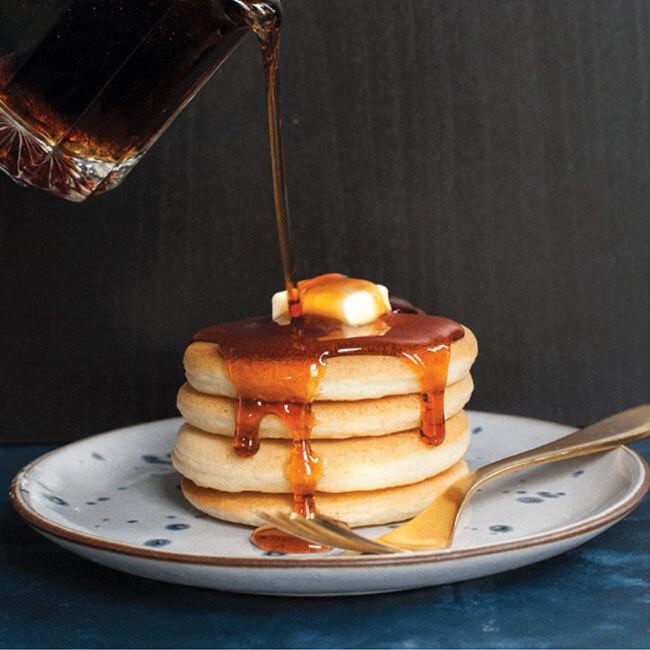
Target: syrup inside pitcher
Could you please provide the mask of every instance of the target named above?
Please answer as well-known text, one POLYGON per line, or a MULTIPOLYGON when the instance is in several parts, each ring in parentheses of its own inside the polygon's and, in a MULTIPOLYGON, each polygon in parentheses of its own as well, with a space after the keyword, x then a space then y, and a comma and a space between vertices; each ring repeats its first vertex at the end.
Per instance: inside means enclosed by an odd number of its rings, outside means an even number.
POLYGON ((20 184, 34 186, 73 201, 81 201, 117 186, 169 124, 250 30, 258 32, 261 21, 279 29, 281 6, 277 0, 104 0, 92 3, 85 0, 48 0, 37 4, 21 2, 0 4, 0 168, 20 184))

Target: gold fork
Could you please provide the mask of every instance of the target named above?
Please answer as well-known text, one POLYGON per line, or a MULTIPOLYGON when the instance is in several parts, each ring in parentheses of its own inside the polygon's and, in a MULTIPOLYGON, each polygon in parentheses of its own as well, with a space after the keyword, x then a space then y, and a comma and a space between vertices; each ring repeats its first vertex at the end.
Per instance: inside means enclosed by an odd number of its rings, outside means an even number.
POLYGON ((359 552, 380 554, 439 549, 447 548, 451 543, 457 523, 464 508, 477 489, 492 479, 527 467, 603 451, 648 437, 650 433, 650 403, 621 412, 552 442, 500 460, 477 469, 455 481, 426 508, 413 519, 375 540, 358 535, 347 524, 319 514, 306 518, 294 513, 258 513, 262 518, 279 528, 293 535, 318 543, 359 552))

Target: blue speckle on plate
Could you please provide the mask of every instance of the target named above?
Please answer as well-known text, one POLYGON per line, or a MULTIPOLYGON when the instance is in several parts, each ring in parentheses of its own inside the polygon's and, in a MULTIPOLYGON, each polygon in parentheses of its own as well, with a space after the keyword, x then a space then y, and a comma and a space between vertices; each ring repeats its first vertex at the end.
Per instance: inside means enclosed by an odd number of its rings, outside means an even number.
POLYGON ((99 502, 104 502, 110 500, 110 498, 108 497, 98 497, 96 500, 99 502))
POLYGON ((87 503, 86 501, 86 505, 92 506, 96 505, 96 502, 92 501, 88 501, 87 503))
POLYGON ((519 483, 525 483, 526 481, 525 479, 521 479, 520 478, 519 483))
POLYGON ((280 552, 268 551, 267 551, 263 553, 265 556, 276 557, 285 555, 285 553, 280 552))
POLYGON ((473 434, 477 434, 481 432, 482 431, 482 427, 478 426, 480 427, 475 427, 472 431, 473 434))
POLYGON ((126 524, 127 523, 129 524, 138 523, 139 520, 127 520, 126 524))
POLYGON ((149 539, 142 544, 149 547, 159 547, 167 545, 173 543, 168 539, 157 538, 149 539))
POLYGON ((173 524, 169 524, 164 527, 168 530, 174 530, 174 531, 186 529, 190 527, 188 524, 179 523, 175 523, 173 524))
POLYGON ((92 452, 92 457, 100 461, 105 461, 105 459, 102 455, 97 452, 92 452))
POLYGON ((583 474, 584 472, 584 470, 579 470, 574 472, 570 475, 573 477, 577 477, 583 474))
POLYGON ((127 490, 127 487, 123 486, 121 486, 117 488, 120 492, 121 491, 127 490))
POLYGON ((542 503, 543 499, 537 497, 533 497, 527 496, 525 497, 521 497, 517 498, 517 501, 524 503, 542 503))
POLYGON ((110 518, 103 518, 102 520, 103 522, 110 521, 110 518))
POLYGON ((60 506, 69 506, 68 502, 54 495, 47 495, 46 493, 45 498, 46 498, 53 503, 60 506))
POLYGON ((174 515, 169 515, 165 518, 170 519, 174 519, 177 517, 174 515))
POLYGON ((505 494, 509 494, 510 492, 510 490, 503 490, 502 493, 505 494))
POLYGON ((489 527, 489 530, 493 532, 508 532, 512 530, 512 527, 508 525, 493 525, 489 527))
POLYGON ((518 489, 517 494, 526 494, 526 491, 524 490, 519 490, 518 489))
POLYGON ((142 455, 140 459, 149 464, 158 464, 171 465, 171 461, 158 457, 159 456, 148 454, 150 455, 142 455))
POLYGON ((553 493, 546 491, 540 491, 536 493, 541 497, 548 498, 558 498, 558 497, 563 495, 563 493, 553 493))

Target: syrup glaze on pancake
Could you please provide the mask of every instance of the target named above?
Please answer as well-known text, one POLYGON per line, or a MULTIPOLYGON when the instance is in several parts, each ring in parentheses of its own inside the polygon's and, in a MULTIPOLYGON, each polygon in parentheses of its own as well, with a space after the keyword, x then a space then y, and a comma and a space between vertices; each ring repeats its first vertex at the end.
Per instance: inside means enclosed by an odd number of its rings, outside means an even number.
POLYGON ((283 420, 292 433, 294 444, 287 463, 287 476, 292 486, 296 513, 306 516, 315 510, 314 494, 324 466, 311 450, 310 435, 313 423, 312 406, 328 358, 345 355, 381 355, 398 357, 410 365, 418 377, 422 394, 420 435, 426 444, 439 445, 444 439, 444 389, 446 383, 450 342, 463 336, 463 327, 452 320, 420 313, 403 300, 393 312, 386 314, 376 321, 380 335, 344 337, 337 323, 321 319, 295 318, 285 325, 281 325, 268 318, 253 318, 211 327, 198 332, 191 340, 218 343, 224 358, 229 376, 238 393, 234 446, 235 453, 244 457, 254 454, 259 447, 258 427, 264 416, 271 413, 283 420))

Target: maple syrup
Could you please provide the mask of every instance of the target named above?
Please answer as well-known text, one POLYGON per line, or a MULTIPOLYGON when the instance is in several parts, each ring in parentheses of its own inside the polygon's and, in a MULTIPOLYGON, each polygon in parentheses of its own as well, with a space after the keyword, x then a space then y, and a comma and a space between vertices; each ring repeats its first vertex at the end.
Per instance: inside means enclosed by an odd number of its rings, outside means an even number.
MULTIPOLYGON (((259 425, 266 415, 273 414, 282 420, 292 433, 293 445, 287 461, 286 472, 293 494, 295 512, 307 518, 316 511, 315 494, 324 466, 311 447, 312 409, 328 359, 335 356, 360 355, 390 355, 406 361, 418 378, 422 397, 420 434, 425 443, 438 446, 445 439, 444 398, 451 342, 465 335, 462 326, 448 319, 426 315, 405 300, 395 299, 391 310, 365 328, 346 333, 340 322, 322 317, 342 311, 342 296, 363 290, 373 300, 377 314, 385 311, 384 299, 373 284, 335 274, 329 274, 299 283, 295 283, 283 153, 278 81, 279 51, 281 15, 275 2, 243 0, 244 5, 256 8, 246 14, 248 23, 257 36, 263 57, 276 218, 290 320, 282 325, 269 318, 253 318, 200 330, 191 340, 213 342, 219 345, 230 378, 238 397, 233 445, 234 453, 241 457, 252 456, 259 448, 259 425), (310 319, 309 309, 321 317, 310 319)), ((263 526, 252 532, 251 541, 263 550, 279 552, 318 552, 330 549, 289 535, 271 526, 263 526)))
POLYGON ((276 553, 306 553, 323 552, 331 550, 331 547, 326 546, 310 541, 290 535, 272 526, 260 526, 251 535, 251 542, 260 549, 276 553))
POLYGON ((250 9, 245 14, 245 18, 257 37, 261 52, 264 67, 268 123, 276 219, 285 285, 287 292, 290 317, 299 317, 301 313, 300 294, 294 276, 294 265, 291 245, 289 212, 287 194, 283 150, 278 76, 279 64, 280 28, 282 18, 279 3, 255 0, 245 0, 245 5, 250 9))
POLYGON ((379 320, 384 326, 380 335, 358 336, 337 336, 341 324, 323 319, 295 318, 285 325, 278 324, 269 317, 260 317, 214 326, 197 332, 191 340, 215 343, 219 345, 227 370, 238 396, 234 443, 235 453, 244 457, 255 453, 260 446, 258 426, 266 414, 273 414, 283 420, 292 433, 293 445, 287 464, 286 473, 294 494, 294 509, 307 518, 315 509, 314 495, 323 470, 322 463, 311 448, 310 438, 313 421, 311 410, 328 359, 337 356, 372 355, 386 355, 400 358, 408 364, 419 379, 422 397, 420 434, 426 444, 439 445, 444 441, 444 391, 447 378, 450 344, 464 335, 462 325, 448 319, 419 313, 405 301, 398 304, 398 309, 382 316, 379 320))

